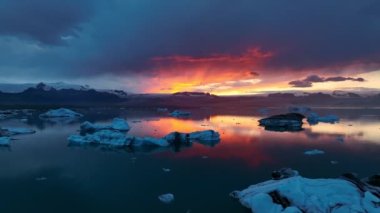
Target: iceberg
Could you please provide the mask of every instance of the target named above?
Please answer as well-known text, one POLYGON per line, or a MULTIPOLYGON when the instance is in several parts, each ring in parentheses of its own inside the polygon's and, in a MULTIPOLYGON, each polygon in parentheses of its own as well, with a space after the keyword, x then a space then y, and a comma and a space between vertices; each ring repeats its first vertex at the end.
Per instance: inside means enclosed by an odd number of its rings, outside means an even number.
POLYGON ((0 139, 0 146, 9 146, 10 144, 11 139, 9 137, 1 136, 0 139))
POLYGON ((178 110, 176 110, 174 111, 169 114, 174 117, 188 117, 192 114, 190 112, 178 110))
POLYGON ((4 128, 0 128, 0 135, 7 136, 11 136, 25 134, 34 134, 36 131, 32 129, 26 128, 14 128, 6 127, 4 128))
POLYGON ((308 123, 311 125, 315 125, 319 123, 319 122, 324 123, 329 123, 333 124, 339 122, 339 117, 335 115, 320 116, 316 113, 313 112, 312 114, 311 112, 307 118, 308 123))
POLYGON ((116 146, 120 147, 129 145, 129 142, 126 137, 123 133, 117 131, 107 130, 101 130, 92 134, 88 134, 83 136, 79 135, 72 135, 68 137, 69 142, 82 145, 89 144, 100 144, 105 145, 116 146))
POLYGON ((302 119, 306 117, 301 114, 297 113, 287 113, 289 114, 284 114, 276 115, 265 118, 259 120, 259 124, 260 126, 264 126, 266 130, 275 131, 298 131, 302 130, 303 121, 302 123, 302 119))
POLYGON ((164 203, 168 204, 174 201, 174 195, 170 193, 166 193, 168 194, 163 194, 159 196, 158 197, 159 200, 164 203))
POLYGON ((195 141, 200 142, 219 142, 220 140, 220 134, 217 132, 213 130, 206 130, 202 131, 198 131, 190 133, 187 133, 173 132, 169 134, 164 137, 169 143, 187 143, 195 141))
POLYGON ((73 111, 69 109, 64 108, 60 108, 58 109, 50 110, 40 115, 41 118, 55 118, 60 117, 71 118, 75 118, 82 117, 83 115, 74 111, 73 111))
POLYGON ((325 154, 325 152, 321 150, 315 149, 313 150, 309 150, 304 152, 305 155, 318 155, 325 154))
POLYGON ((125 131, 125 132, 130 130, 130 127, 128 123, 125 119, 119 118, 114 118, 111 124, 95 124, 88 121, 83 122, 80 127, 81 131, 82 132, 86 133, 87 132, 94 132, 102 130, 112 130, 125 131))
POLYGON ((282 179, 276 180, 269 180, 249 187, 241 191, 233 191, 230 195, 239 200, 241 204, 256 213, 266 212, 277 213, 292 212, 325 213, 334 212, 338 213, 342 212, 364 212, 373 213, 380 212, 380 188, 369 184, 355 178, 348 178, 346 177, 334 179, 311 179, 296 175, 282 179))
POLYGON ((84 145, 88 144, 101 145, 105 145, 117 147, 138 147, 150 149, 156 149, 160 147, 168 147, 174 144, 175 147, 179 143, 183 143, 196 141, 200 143, 205 143, 207 144, 219 142, 220 136, 218 132, 212 130, 198 131, 190 133, 185 133, 173 132, 162 138, 146 137, 139 137, 131 135, 127 135, 126 133, 130 128, 127 122, 123 119, 119 118, 115 118, 111 124, 94 124, 87 121, 81 124, 80 129, 80 134, 76 134, 70 135, 67 139, 71 144, 84 145))

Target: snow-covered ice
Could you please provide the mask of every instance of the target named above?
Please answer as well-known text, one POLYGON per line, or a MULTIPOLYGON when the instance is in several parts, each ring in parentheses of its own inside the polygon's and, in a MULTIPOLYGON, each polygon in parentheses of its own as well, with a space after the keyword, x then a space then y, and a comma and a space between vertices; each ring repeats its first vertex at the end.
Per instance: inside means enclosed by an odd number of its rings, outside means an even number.
POLYGON ((344 179, 311 179, 302 177, 297 175, 289 178, 277 180, 269 180, 249 187, 241 191, 235 191, 231 193, 232 197, 239 199, 240 203, 244 206, 251 209, 255 213, 280 213, 289 212, 326 213, 361 212, 375 213, 380 212, 380 199, 369 191, 363 191, 351 182, 344 179))
POLYGON ((305 155, 318 155, 325 154, 325 152, 321 150, 315 149, 311 150, 309 150, 304 152, 305 155))
POLYGON ((45 118, 65 117, 69 118, 73 118, 82 117, 83 115, 72 110, 64 108, 58 108, 60 109, 56 109, 50 110, 42 114, 40 114, 40 117, 45 118))
POLYGON ((163 194, 159 196, 158 197, 159 200, 164 203, 168 204, 174 201, 174 195, 170 193, 166 193, 168 194, 163 194))

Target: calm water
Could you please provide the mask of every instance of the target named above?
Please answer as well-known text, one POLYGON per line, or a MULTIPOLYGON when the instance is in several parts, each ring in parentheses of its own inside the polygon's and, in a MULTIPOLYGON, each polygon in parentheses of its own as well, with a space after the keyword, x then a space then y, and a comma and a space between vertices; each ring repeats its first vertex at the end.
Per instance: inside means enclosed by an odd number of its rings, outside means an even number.
POLYGON ((78 110, 86 115, 81 121, 63 123, 45 122, 37 119, 36 115, 26 123, 22 123, 19 118, 0 121, 0 126, 28 127, 36 129, 37 133, 33 135, 16 136, 10 148, 2 147, 0 151, 0 212, 130 212, 193 212, 228 212, 243 213, 250 212, 228 196, 231 191, 244 188, 252 184, 268 179, 272 170, 287 166, 298 170, 306 177, 336 177, 345 172, 355 172, 362 176, 367 176, 379 172, 380 152, 380 109, 319 109, 321 114, 333 113, 341 117, 340 124, 321 124, 314 126, 306 125, 304 131, 293 133, 269 132, 257 126, 257 120, 262 118, 254 112, 237 115, 207 115, 207 113, 194 111, 194 116, 189 119, 177 119, 151 111, 147 111, 92 109, 94 110, 78 110), (80 122, 86 120, 101 122, 109 121, 116 116, 125 117, 133 128, 128 134, 161 137, 172 131, 188 132, 197 130, 212 129, 219 131, 223 140, 211 147, 196 143, 192 146, 178 149, 136 150, 105 150, 100 147, 68 147, 67 137, 77 132, 80 122), (160 202, 156 196, 169 192, 175 194, 175 201, 168 205, 160 202), (307 156, 302 153, 310 149, 323 149, 327 154, 315 156, 307 156), (164 172, 161 168, 170 168, 172 172, 164 172), (330 161, 339 161, 332 165, 330 161))

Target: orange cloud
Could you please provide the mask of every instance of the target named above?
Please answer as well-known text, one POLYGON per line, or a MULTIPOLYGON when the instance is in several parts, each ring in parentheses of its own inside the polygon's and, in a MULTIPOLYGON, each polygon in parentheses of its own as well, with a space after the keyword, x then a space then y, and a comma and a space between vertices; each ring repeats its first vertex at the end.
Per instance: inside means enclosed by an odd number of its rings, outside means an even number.
POLYGON ((212 92, 216 94, 224 92, 227 93, 233 91, 239 92, 243 88, 249 88, 261 81, 259 79, 259 70, 274 54, 271 52, 265 52, 257 48, 251 48, 239 55, 223 54, 215 54, 207 56, 199 57, 177 55, 162 57, 156 57, 151 60, 154 65, 154 72, 156 77, 150 79, 151 84, 144 90, 147 92, 170 93, 184 91, 195 91, 212 92))

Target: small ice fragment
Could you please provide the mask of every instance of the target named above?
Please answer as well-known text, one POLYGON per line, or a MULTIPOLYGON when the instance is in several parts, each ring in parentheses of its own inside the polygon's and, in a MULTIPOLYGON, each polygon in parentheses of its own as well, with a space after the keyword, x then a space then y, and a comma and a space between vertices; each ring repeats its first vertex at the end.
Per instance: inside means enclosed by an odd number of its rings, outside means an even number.
POLYGON ((34 179, 37 181, 44 181, 48 179, 45 177, 38 177, 34 179))
POLYGON ((210 157, 206 156, 202 156, 202 159, 208 159, 210 157))
POLYGON ((161 169, 165 172, 170 172, 172 170, 168 168, 163 168, 161 169))
POLYGON ((334 165, 338 164, 338 161, 333 161, 335 160, 329 162, 334 165))
POLYGON ((318 155, 325 154, 325 152, 321 150, 315 149, 313 150, 309 150, 304 152, 305 155, 318 155))
POLYGON ((174 201, 174 195, 170 193, 166 193, 168 194, 163 194, 159 196, 158 197, 159 200, 164 203, 168 204, 174 201))

